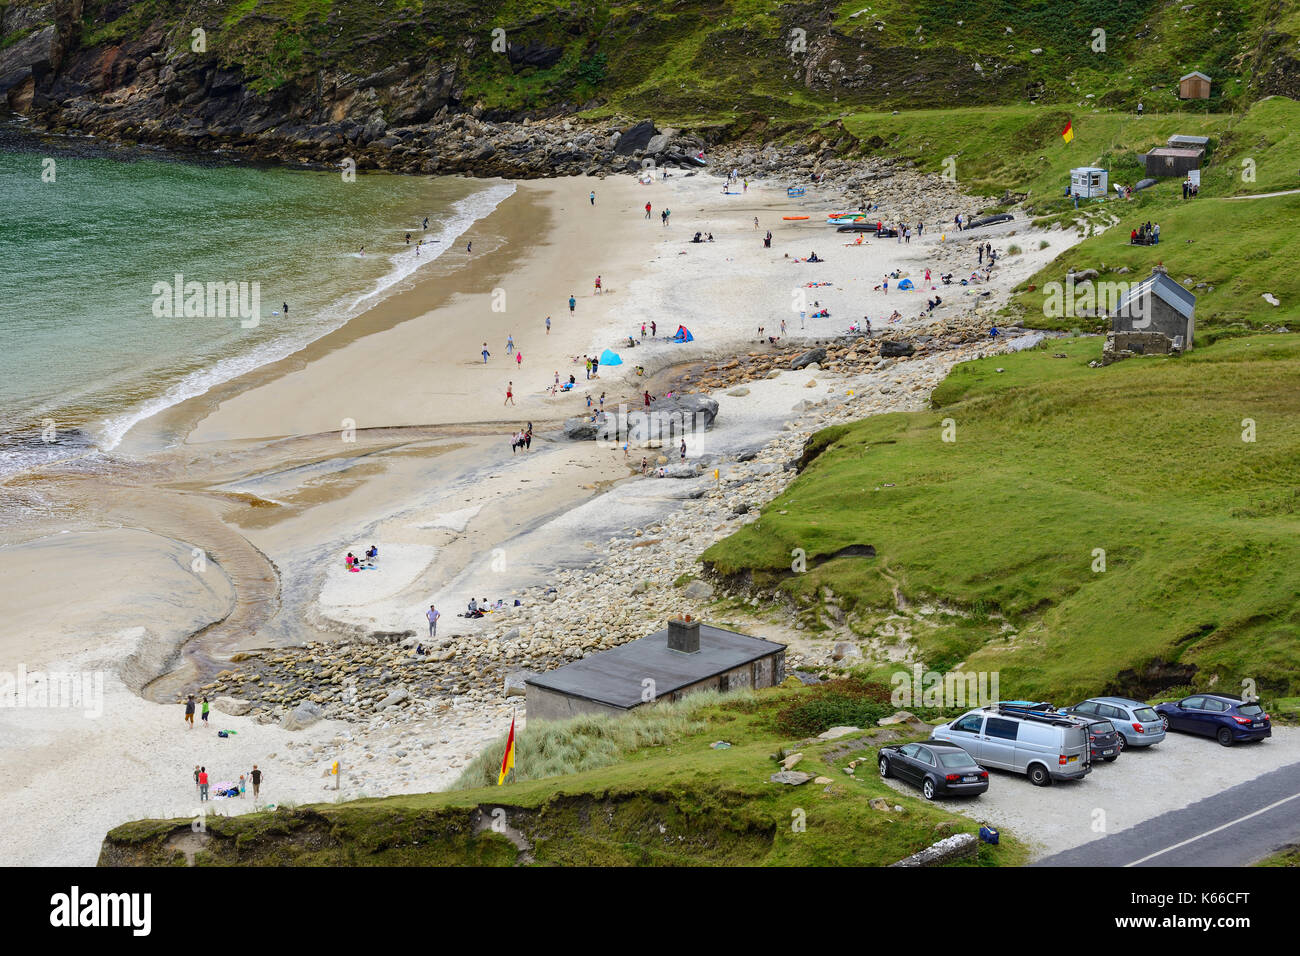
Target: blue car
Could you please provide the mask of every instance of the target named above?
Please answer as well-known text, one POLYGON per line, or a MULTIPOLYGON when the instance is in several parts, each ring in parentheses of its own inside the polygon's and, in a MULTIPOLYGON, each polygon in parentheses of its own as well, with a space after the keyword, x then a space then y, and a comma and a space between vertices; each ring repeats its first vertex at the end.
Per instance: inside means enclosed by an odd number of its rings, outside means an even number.
POLYGON ((1222 746, 1230 746, 1239 741, 1259 741, 1271 736, 1271 721, 1269 716, 1257 702, 1247 702, 1233 696, 1217 694, 1198 694, 1173 702, 1162 703, 1155 707, 1166 730, 1176 730, 1215 738, 1222 746))

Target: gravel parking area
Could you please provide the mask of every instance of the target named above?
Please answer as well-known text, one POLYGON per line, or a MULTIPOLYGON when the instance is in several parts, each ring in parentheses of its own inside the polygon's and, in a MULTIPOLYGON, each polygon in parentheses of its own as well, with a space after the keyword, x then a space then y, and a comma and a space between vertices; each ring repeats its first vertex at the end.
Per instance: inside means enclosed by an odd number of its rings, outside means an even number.
MULTIPOLYGON (((1287 765, 1300 761, 1300 728, 1274 727, 1272 738, 1260 743, 1242 743, 1226 749, 1212 739, 1171 732, 1158 746, 1128 749, 1113 764, 1095 760, 1092 772, 1079 782, 1057 782, 1046 788, 1034 787, 1025 776, 991 769, 989 790, 978 798, 942 800, 944 806, 1016 836, 1030 846, 1035 859, 1082 845, 1099 837, 1123 831, 1145 821, 1179 809, 1287 765)), ((920 789, 892 779, 885 782, 901 792, 920 798, 920 789)))

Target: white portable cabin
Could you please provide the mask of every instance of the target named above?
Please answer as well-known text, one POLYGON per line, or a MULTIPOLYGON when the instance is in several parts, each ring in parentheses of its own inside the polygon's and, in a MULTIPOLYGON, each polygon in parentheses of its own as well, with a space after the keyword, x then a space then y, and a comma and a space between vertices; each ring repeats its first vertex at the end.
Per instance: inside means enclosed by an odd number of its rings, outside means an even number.
POLYGON ((1071 195, 1082 198, 1105 197, 1108 191, 1108 171, 1102 168, 1092 167, 1079 167, 1071 170, 1071 195))

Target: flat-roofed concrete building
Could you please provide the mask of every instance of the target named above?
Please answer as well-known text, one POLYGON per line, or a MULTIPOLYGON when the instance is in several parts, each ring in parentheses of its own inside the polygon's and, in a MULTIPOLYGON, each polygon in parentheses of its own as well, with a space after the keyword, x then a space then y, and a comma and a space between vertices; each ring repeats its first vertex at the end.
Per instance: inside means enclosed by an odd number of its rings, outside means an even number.
POLYGON ((771 687, 785 679, 785 645, 701 623, 697 620, 669 619, 667 629, 526 679, 526 712, 529 721, 563 719, 587 713, 620 714, 647 703, 677 700, 696 691, 771 687))
POLYGON ((1185 176, 1191 171, 1200 169, 1205 152, 1204 147, 1178 147, 1166 146, 1152 149, 1145 156, 1145 170, 1148 177, 1185 176))

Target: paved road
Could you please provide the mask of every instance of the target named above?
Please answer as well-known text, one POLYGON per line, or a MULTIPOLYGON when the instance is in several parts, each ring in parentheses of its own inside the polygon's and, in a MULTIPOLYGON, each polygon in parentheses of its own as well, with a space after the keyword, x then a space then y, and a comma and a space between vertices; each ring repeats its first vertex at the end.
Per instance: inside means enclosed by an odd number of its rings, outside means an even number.
MULTIPOLYGON (((1245 866, 1290 843, 1300 843, 1300 763, 1292 763, 1180 809, 1158 816, 1127 829, 1037 861, 1038 866, 1245 866)), ((1176 779, 1165 784, 1178 787, 1176 779)))

